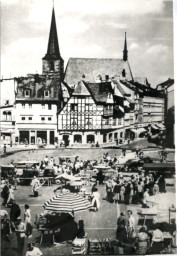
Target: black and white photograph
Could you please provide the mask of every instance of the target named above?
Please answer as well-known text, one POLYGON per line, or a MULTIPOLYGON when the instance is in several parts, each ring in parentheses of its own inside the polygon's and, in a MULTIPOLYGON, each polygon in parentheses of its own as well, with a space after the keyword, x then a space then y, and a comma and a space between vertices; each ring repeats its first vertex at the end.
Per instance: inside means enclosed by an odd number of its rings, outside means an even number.
POLYGON ((177 13, 177 2, 172 0, 0 0, 0 54, 1 58, 0 77, 0 178, 1 256, 111 255, 177 255, 176 224, 175 126, 174 88, 175 78, 174 55, 175 51, 174 34, 174 23, 177 13))

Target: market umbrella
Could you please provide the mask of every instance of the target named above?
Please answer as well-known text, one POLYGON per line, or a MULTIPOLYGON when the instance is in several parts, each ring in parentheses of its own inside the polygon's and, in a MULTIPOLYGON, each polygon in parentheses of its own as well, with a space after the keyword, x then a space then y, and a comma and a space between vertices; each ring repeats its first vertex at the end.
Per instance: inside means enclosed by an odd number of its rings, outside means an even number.
POLYGON ((76 181, 77 179, 77 181, 81 180, 81 177, 76 177, 72 175, 67 174, 65 173, 66 174, 61 174, 54 178, 57 179, 62 179, 70 181, 76 181))
POLYGON ((51 211, 64 212, 76 212, 83 211, 87 210, 92 207, 91 203, 86 199, 75 193, 73 193, 67 192, 69 193, 60 194, 47 201, 44 205, 45 210, 51 211))

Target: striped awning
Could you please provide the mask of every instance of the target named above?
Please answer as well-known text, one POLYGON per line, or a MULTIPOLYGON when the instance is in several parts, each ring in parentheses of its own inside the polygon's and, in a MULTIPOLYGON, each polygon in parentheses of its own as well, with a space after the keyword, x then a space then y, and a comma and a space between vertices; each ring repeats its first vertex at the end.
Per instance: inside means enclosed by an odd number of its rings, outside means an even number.
POLYGON ((51 211, 62 212, 67 212, 67 213, 84 211, 89 209, 91 207, 91 203, 86 199, 79 195, 80 194, 73 193, 67 192, 69 193, 60 194, 47 201, 44 205, 45 210, 51 211))

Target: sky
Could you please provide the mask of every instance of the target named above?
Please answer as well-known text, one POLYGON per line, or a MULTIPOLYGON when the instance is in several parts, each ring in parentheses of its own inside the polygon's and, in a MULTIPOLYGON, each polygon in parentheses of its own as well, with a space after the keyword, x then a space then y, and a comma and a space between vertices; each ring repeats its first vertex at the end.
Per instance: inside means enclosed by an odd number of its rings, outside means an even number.
MULTIPOLYGON (((128 57, 132 72, 134 77, 146 77, 153 87, 169 78, 174 78, 173 43, 173 2, 170 0, 166 1, 162 0, 55 0, 54 3, 60 50, 61 55, 65 62, 65 67, 70 57, 120 58, 121 58, 124 44, 124 35, 127 31, 128 57)), ((6 78, 17 76, 24 76, 30 73, 42 73, 42 58, 46 54, 53 4, 53 0, 1 0, 1 77, 6 78)))

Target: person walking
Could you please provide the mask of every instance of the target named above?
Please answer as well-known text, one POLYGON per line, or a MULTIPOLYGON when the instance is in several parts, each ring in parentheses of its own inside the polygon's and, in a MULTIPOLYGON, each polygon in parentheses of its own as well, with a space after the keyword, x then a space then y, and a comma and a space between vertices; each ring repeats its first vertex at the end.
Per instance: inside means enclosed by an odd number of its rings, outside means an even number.
POLYGON ((4 200, 2 204, 2 205, 7 207, 7 203, 9 195, 9 183, 7 179, 5 182, 5 184, 2 190, 1 195, 4 200))
POLYGON ((21 210, 19 206, 16 202, 17 201, 13 200, 10 212, 10 220, 12 228, 13 229, 15 229, 15 223, 17 219, 21 214, 21 210))
POLYGON ((33 228, 31 224, 31 213, 30 208, 28 204, 25 204, 24 208, 25 208, 24 218, 24 222, 26 227, 26 236, 29 238, 33 237, 32 236, 32 230, 33 228))
POLYGON ((9 190, 8 197, 7 204, 11 203, 14 199, 14 190, 12 185, 9 185, 9 190))
POLYGON ((133 235, 133 233, 135 230, 135 219, 131 210, 128 210, 127 214, 128 212, 128 225, 127 230, 128 234, 128 238, 131 239, 133 235))
POLYGON ((25 225, 22 221, 21 217, 18 217, 16 221, 16 227, 15 231, 16 233, 18 246, 18 250, 19 256, 23 256, 24 245, 25 239, 25 235, 26 229, 25 225))

